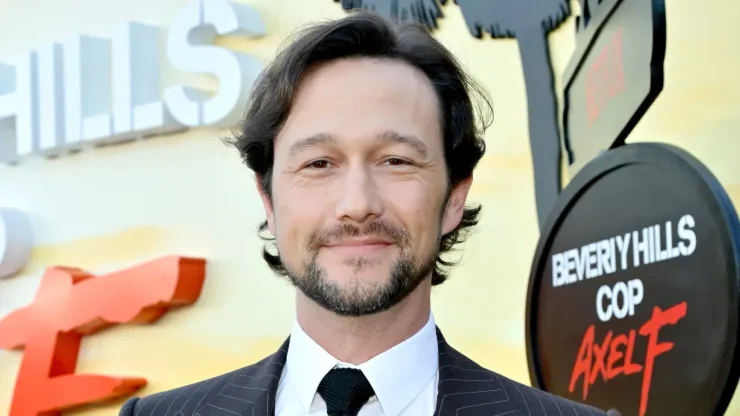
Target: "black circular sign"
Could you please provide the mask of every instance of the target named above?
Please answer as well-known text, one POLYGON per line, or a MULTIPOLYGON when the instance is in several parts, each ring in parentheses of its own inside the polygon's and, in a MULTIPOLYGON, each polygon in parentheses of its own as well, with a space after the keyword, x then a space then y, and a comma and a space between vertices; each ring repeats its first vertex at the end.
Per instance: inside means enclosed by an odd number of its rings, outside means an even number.
POLYGON ((738 382, 738 363, 735 355, 740 314, 740 223, 732 204, 719 182, 700 162, 687 153, 670 145, 643 143, 610 150, 584 167, 559 197, 538 244, 529 283, 526 328, 528 357, 531 380, 541 389, 604 409, 617 409, 624 415, 723 415, 738 382))

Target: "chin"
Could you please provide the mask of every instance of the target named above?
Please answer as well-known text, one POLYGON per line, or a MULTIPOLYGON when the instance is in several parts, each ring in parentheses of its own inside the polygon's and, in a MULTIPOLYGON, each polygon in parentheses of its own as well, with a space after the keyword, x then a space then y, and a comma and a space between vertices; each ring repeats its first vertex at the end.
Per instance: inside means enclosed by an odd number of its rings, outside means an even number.
POLYGON ((343 262, 342 264, 326 268, 327 272, 328 280, 340 283, 348 280, 357 281, 357 280, 371 282, 382 283, 386 281, 390 273, 390 265, 385 262, 357 260, 343 262))

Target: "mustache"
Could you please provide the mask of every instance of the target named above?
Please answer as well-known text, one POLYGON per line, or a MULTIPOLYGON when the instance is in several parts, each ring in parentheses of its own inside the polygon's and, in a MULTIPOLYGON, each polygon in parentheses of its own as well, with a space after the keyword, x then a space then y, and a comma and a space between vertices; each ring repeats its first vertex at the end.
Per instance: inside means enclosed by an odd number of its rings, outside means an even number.
POLYGON ((404 246, 408 245, 410 241, 410 234, 401 226, 385 220, 378 219, 367 223, 362 226, 347 223, 339 224, 329 229, 321 231, 312 237, 309 244, 310 249, 317 251, 319 247, 340 239, 350 237, 364 237, 368 236, 381 238, 389 240, 399 245, 404 246))

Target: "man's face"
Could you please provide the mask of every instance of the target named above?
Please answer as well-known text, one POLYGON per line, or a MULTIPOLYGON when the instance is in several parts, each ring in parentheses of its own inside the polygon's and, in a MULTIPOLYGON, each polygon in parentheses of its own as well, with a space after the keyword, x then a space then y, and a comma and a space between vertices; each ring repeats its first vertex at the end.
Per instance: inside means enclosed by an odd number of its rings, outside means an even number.
POLYGON ((452 190, 449 196, 438 101, 431 83, 422 72, 405 63, 385 60, 354 59, 331 62, 314 69, 302 81, 285 124, 275 142, 271 200, 263 195, 270 230, 275 236, 279 253, 292 281, 302 292, 325 308, 342 315, 361 316, 386 310, 399 302, 431 275, 441 236, 453 230, 459 223, 470 182, 466 182, 452 190))

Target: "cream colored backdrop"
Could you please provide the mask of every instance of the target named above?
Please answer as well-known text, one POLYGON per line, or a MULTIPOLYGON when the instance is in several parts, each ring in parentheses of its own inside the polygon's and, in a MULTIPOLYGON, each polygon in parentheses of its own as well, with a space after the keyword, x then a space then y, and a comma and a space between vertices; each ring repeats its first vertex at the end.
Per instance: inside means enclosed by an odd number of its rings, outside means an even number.
MULTIPOLYGON (((0 166, 0 206, 16 207, 29 214, 36 239, 30 263, 21 274, 0 282, 0 317, 32 300, 45 266, 70 264, 96 273, 129 266, 168 253, 208 258, 207 280, 200 299, 194 306, 170 313, 154 326, 119 326, 84 340, 77 372, 145 376, 151 382, 140 394, 148 394, 200 380, 253 362, 275 350, 290 330, 293 312, 291 285, 273 276, 261 260, 255 229, 263 214, 250 171, 241 164, 237 154, 217 140, 229 132, 198 128, 182 134, 91 150, 53 160, 32 157, 15 166, 0 166)), ((488 89, 495 102, 496 120, 487 135, 489 150, 476 174, 471 198, 484 205, 483 222, 465 247, 463 261, 449 282, 436 289, 433 307, 439 324, 453 344, 483 365, 529 384, 524 345, 525 296, 532 254, 538 238, 527 127, 525 87, 516 42, 504 40, 477 40, 470 36, 458 7, 448 4, 437 35, 488 89)), ((734 0, 713 0, 711 6, 688 0, 667 1, 668 31, 665 89, 629 141, 661 141, 679 145, 707 164, 728 190, 736 205, 740 203, 740 170, 735 163, 740 154, 740 24, 740 3, 734 0)), ((188 0, 1 0, 0 5, 0 62, 14 54, 80 33, 109 37, 111 26, 125 19, 166 26, 188 0)), ((261 11, 269 35, 258 40, 226 39, 220 43, 269 61, 283 38, 297 26, 315 19, 343 16, 342 8, 331 0, 240 0, 261 11)), ((7 414, 21 353, 0 351, 0 414, 7 414)), ((551 36, 551 49, 558 82, 574 47, 574 18, 551 36)), ((122 402, 71 413, 82 415, 114 415, 122 402)), ((740 415, 740 405, 735 404, 729 414, 740 415)))

